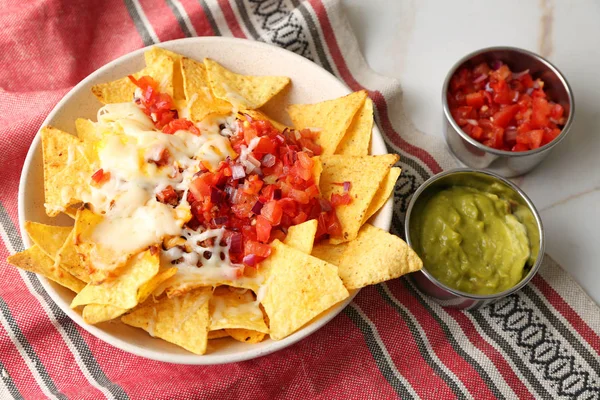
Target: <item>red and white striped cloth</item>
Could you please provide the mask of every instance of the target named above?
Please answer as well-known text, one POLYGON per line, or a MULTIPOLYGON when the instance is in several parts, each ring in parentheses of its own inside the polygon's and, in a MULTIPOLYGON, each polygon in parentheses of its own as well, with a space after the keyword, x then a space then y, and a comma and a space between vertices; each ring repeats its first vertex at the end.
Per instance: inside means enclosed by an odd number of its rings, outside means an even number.
POLYGON ((17 196, 19 177, 28 147, 46 115, 65 93, 88 74, 109 61, 144 45, 195 35, 225 35, 270 42, 303 55, 334 73, 353 90, 367 88, 376 106, 376 118, 390 151, 400 153, 403 174, 395 191, 394 232, 401 232, 407 197, 427 177, 453 165, 441 142, 415 130, 403 113, 399 82, 374 74, 366 64, 337 0, 122 0, 98 1, 42 0, 32 1, 0 0, 0 172, 0 366, 0 398, 122 399, 133 398, 243 398, 260 399, 283 398, 505 398, 598 399, 600 395, 600 310, 549 256, 539 275, 523 291, 482 310, 469 312, 442 309, 418 292, 406 278, 363 289, 350 306, 323 329, 292 347, 262 358, 236 364, 207 367, 172 365, 139 358, 107 345, 75 325, 50 299, 33 274, 18 271, 4 262, 8 255, 23 249, 17 222, 17 196))

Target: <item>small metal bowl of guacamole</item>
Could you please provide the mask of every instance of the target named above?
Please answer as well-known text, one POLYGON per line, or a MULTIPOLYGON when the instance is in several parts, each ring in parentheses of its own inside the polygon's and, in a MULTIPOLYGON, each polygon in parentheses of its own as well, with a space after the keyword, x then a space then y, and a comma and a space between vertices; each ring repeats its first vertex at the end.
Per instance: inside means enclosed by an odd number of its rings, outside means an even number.
POLYGON ((407 243, 417 252, 423 261, 424 269, 412 275, 417 287, 443 305, 455 308, 477 308, 516 292, 530 281, 540 267, 544 253, 544 237, 541 219, 531 200, 515 185, 506 179, 487 171, 462 168, 440 173, 426 181, 413 195, 406 212, 405 229, 407 243))

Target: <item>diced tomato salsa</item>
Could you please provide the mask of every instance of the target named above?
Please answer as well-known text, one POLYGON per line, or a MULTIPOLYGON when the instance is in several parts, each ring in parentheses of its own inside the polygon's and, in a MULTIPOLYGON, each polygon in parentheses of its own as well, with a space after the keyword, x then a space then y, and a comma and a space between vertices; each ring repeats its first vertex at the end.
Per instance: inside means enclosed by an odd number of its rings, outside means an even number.
MULTIPOLYGON (((201 226, 208 229, 225 228, 222 245, 229 245, 229 255, 232 263, 241 263, 252 267, 270 255, 271 251, 270 243, 276 239, 283 240, 291 226, 313 219, 318 221, 316 240, 342 235, 342 230, 334 207, 349 204, 352 200, 349 194, 350 182, 344 182, 344 194, 332 196, 331 201, 322 197, 312 171, 314 164, 312 157, 321 154, 322 149, 315 141, 317 134, 307 129, 299 131, 286 129, 282 132, 276 129, 269 121, 253 119, 246 115, 246 120, 238 119, 236 132, 229 140, 238 157, 224 161, 215 169, 200 162, 200 170, 191 181, 186 200, 190 203, 192 217, 186 227, 195 230, 201 226)), ((130 75, 131 81, 140 88, 143 93, 136 100, 145 113, 152 118, 157 128, 168 134, 172 134, 181 129, 200 135, 200 131, 191 121, 178 118, 170 95, 158 92, 156 81, 146 76, 136 79, 130 75)), ((182 195, 169 186, 157 195, 157 200, 166 204, 177 205, 182 195)), ((170 156, 161 154, 158 161, 152 161, 159 165, 170 156)))
POLYGON ((474 139, 489 147, 509 151, 525 151, 532 150, 551 142, 559 135, 566 121, 563 107, 549 99, 544 89, 544 82, 540 79, 533 79, 528 70, 514 74, 506 64, 498 63, 493 69, 486 63, 482 63, 472 68, 463 68, 455 73, 450 82, 447 98, 451 114, 462 130, 474 139))

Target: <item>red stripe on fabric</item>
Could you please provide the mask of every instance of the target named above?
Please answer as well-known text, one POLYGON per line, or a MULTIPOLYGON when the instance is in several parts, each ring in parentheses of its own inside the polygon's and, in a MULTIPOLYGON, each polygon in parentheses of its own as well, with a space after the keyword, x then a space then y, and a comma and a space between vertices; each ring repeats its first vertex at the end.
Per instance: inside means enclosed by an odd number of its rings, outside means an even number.
POLYGON ((433 317, 414 296, 412 296, 399 280, 393 280, 386 283, 393 294, 408 310, 414 317, 425 333, 432 348, 442 363, 460 379, 469 392, 479 398, 493 398, 494 395, 478 373, 471 365, 456 352, 449 342, 439 323, 433 317))
POLYGON ((391 306, 381 298, 374 286, 369 286, 362 289, 360 294, 354 300, 377 327, 379 334, 397 369, 413 388, 419 397, 426 398, 451 398, 455 396, 452 390, 441 377, 439 377, 429 364, 425 361, 420 352, 417 344, 407 324, 391 306), (410 359, 410 363, 405 362, 410 359))
POLYGON ((172 11, 165 1, 143 0, 139 0, 139 1, 148 20, 152 26, 158 38, 162 42, 186 37, 179 25, 177 20, 172 11))
POLYGON ((481 336, 470 319, 462 312, 457 310, 447 309, 446 311, 459 325, 471 343, 478 349, 488 357, 494 366, 500 373, 507 383, 520 399, 531 398, 535 397, 523 383, 519 377, 515 374, 513 369, 508 363, 503 355, 492 345, 481 336))
POLYGON ((0 359, 7 373, 10 377, 21 394, 25 398, 33 398, 35 399, 44 397, 43 393, 34 378, 17 349, 9 338, 8 334, 0 324, 0 359))
POLYGON ((552 306, 554 308, 558 311, 589 345, 600 355, 600 336, 593 331, 579 315, 550 285, 546 280, 539 275, 536 275, 532 280, 532 282, 540 291, 552 306))
POLYGON ((366 346, 361 331, 342 313, 317 332, 296 344, 271 355, 239 363, 203 367, 168 364, 132 356, 99 341, 83 330, 79 329, 109 379, 119 384, 131 398, 164 398, 176 393, 180 398, 219 397, 246 399, 281 398, 353 398, 364 392, 376 393, 386 384, 366 346), (134 371, 143 371, 144 384, 140 386, 139 375, 134 371))
POLYGON ((198 35, 199 36, 214 36, 215 34, 207 17, 199 1, 195 0, 180 0, 180 1, 186 12, 198 35))
MULTIPOLYGON (((51 323, 42 306, 35 296, 28 289, 16 268, 1 261, 4 266, 2 272, 3 281, 12 283, 8 285, 3 285, 0 294, 11 311, 14 320, 29 343, 31 347, 60 391, 69 397, 78 397, 82 393, 92 394, 96 397, 102 394, 88 382, 82 373, 72 353, 55 326, 51 323)), ((5 246, 0 246, 0 260, 4 260, 10 255, 5 246)))
MULTIPOLYGON (((434 174, 443 171, 438 163, 429 153, 422 149, 405 141, 393 128, 387 113, 387 102, 380 91, 369 91, 369 95, 375 103, 380 116, 381 123, 385 133, 396 146, 420 159, 434 174)), ((309 0, 309 2, 314 9, 323 31, 324 38, 328 46, 331 55, 342 78, 353 91, 365 89, 353 76, 346 64, 345 60, 337 42, 334 31, 328 18, 327 11, 320 0, 309 0)))
POLYGON ((231 6, 227 0, 218 0, 218 3, 222 11, 228 26, 234 36, 238 38, 247 38, 241 27, 231 6))
POLYGON ((2 74, 0 74, 0 87, 7 92, 30 92, 63 88, 74 85, 96 69, 112 59, 142 46, 142 42, 127 12, 123 0, 112 0, 105 2, 75 2, 68 0, 55 0, 40 2, 21 2, 9 12, 0 12, 0 23, 4 40, 0 40, 0 54, 10 55, 10 62, 2 63, 2 74))

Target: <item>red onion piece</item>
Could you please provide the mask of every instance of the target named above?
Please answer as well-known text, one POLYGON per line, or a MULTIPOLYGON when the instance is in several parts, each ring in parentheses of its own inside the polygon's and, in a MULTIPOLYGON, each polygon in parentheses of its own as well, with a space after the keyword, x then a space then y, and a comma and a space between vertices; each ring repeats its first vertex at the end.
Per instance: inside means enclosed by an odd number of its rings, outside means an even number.
POLYGON ((272 154, 267 154, 263 157, 262 161, 262 165, 267 168, 272 167, 275 165, 276 161, 276 159, 274 155, 272 154))
POLYGON ((228 217, 224 216, 220 216, 213 219, 213 223, 216 225, 223 225, 228 222, 228 217))
POLYGON ((495 70, 499 69, 503 64, 503 62, 499 60, 496 60, 492 62, 492 68, 495 70))
POLYGON ((247 161, 251 163, 254 167, 255 168, 259 167, 261 165, 260 161, 259 161, 251 155, 248 155, 247 160, 247 161))
POLYGON ((465 119, 466 122, 474 126, 478 126, 478 121, 474 119, 465 119))
POLYGON ((247 113, 243 113, 243 114, 246 118, 248 122, 253 122, 253 118, 248 114, 247 113))
POLYGON ((529 73, 529 69, 527 69, 525 70, 517 73, 513 73, 512 76, 513 79, 518 79, 525 75, 529 73))
POLYGON ((487 78, 487 74, 482 74, 474 80, 473 81, 474 85, 475 84, 482 82, 487 78))
POLYGON ((343 184, 344 192, 349 192, 351 188, 352 187, 351 182, 347 181, 346 180, 343 184))
POLYGON ((321 208, 322 211, 325 212, 329 212, 332 210, 332 206, 330 202, 327 199, 321 198, 320 197, 319 201, 321 208))
POLYGON ((273 194, 273 198, 274 200, 278 200, 281 199, 282 195, 282 190, 278 188, 274 190, 273 194))
POLYGON ((493 89, 491 87, 489 82, 487 82, 485 88, 486 91, 492 93, 493 93, 493 89))
POLYGON ((279 142, 279 144, 283 144, 285 141, 285 140, 284 136, 283 136, 279 134, 275 136, 275 140, 279 142))
POLYGON ((258 262, 258 258, 256 255, 252 254, 247 254, 249 255, 244 256, 243 260, 243 264, 250 266, 255 266, 258 262))
POLYGON ((214 187, 211 187, 211 194, 210 192, 211 198, 211 202, 214 204, 220 204, 224 199, 224 193, 220 190, 214 187))
POLYGON ((531 95, 534 89, 532 88, 528 88, 526 91, 527 96, 528 95, 531 95))
POLYGON ((519 98, 519 92, 517 91, 515 91, 515 94, 512 100, 513 102, 517 102, 519 98))
POLYGON ((229 250, 230 254, 235 254, 233 255, 242 254, 243 252, 243 237, 241 233, 236 232, 231 235, 229 241, 229 246, 230 246, 229 250))
POLYGON ((257 201, 254 206, 253 205, 252 211, 254 214, 259 215, 263 207, 263 203, 259 201, 257 201))
POLYGON ((243 166, 238 164, 236 164, 231 167, 232 171, 232 178, 237 180, 238 179, 244 178, 246 176, 245 171, 243 166))

